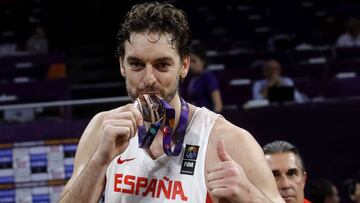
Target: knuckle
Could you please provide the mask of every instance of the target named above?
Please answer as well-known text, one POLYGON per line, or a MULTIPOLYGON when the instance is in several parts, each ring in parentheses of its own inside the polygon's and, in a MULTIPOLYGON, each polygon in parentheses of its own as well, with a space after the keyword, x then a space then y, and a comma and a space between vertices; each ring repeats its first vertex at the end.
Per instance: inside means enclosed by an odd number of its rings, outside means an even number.
POLYGON ((228 174, 232 176, 237 175, 238 171, 235 167, 231 167, 227 169, 228 174))
POLYGON ((124 107, 126 110, 129 110, 133 108, 135 106, 131 103, 126 104, 124 107))
POLYGON ((108 137, 106 136, 110 134, 111 134, 111 130, 109 126, 104 126, 103 129, 103 133, 102 131, 103 137, 104 138, 108 137))
POLYGON ((129 127, 127 127, 126 129, 125 127, 125 132, 126 134, 130 134, 130 132, 131 132, 129 127))

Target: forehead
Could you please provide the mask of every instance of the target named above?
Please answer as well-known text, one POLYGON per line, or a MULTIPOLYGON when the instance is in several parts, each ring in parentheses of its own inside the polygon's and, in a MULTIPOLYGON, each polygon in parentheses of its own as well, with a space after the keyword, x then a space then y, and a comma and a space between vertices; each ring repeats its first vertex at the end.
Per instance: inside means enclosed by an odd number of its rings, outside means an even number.
POLYGON ((281 172, 286 172, 290 169, 296 169, 301 170, 300 162, 295 154, 290 152, 285 152, 287 153, 281 153, 269 154, 265 155, 265 157, 272 171, 277 170, 281 172))
POLYGON ((172 35, 167 33, 163 34, 155 32, 142 32, 138 33, 132 33, 130 37, 130 42, 126 40, 124 45, 125 51, 125 58, 130 56, 139 58, 143 60, 160 58, 163 57, 179 57, 175 44, 171 44, 172 35))

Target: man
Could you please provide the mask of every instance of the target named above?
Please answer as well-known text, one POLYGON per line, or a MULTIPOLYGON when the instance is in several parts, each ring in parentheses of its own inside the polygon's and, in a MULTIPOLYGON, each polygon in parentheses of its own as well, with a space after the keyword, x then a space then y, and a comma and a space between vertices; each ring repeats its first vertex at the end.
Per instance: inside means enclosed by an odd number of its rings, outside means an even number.
MULTIPOLYGON (((281 69, 282 69, 281 65, 277 60, 273 59, 270 59, 265 61, 263 66, 262 73, 264 77, 264 79, 262 79, 255 81, 252 87, 252 91, 253 99, 255 100, 259 100, 270 99, 269 97, 269 93, 271 88, 284 87, 295 87, 294 82, 291 78, 282 76, 281 69)), ((299 90, 294 89, 293 96, 294 101, 299 102, 304 102, 305 100, 305 96, 298 91, 299 90)))
POLYGON ((265 145, 263 148, 265 154, 265 158, 267 161, 272 171, 275 178, 280 195, 282 196, 286 203, 308 203, 309 201, 304 198, 304 188, 307 175, 303 161, 297 148, 293 145, 285 141, 275 141, 265 145))
POLYGON ((326 179, 319 179, 311 181, 307 184, 307 188, 306 192, 307 196, 312 203, 339 203, 340 199, 338 195, 338 191, 335 185, 328 180, 326 179))
POLYGON ((351 17, 347 20, 346 25, 347 30, 339 36, 338 37, 336 41, 336 46, 339 47, 353 47, 360 46, 360 21, 359 19, 354 17, 351 17))
POLYGON ((185 90, 186 95, 190 101, 189 102, 197 106, 203 106, 218 113, 221 113, 223 107, 219 85, 217 79, 213 73, 206 70, 207 61, 205 51, 205 49, 199 45, 192 48, 191 53, 191 61, 190 70, 191 74, 190 77, 190 81, 185 90))
POLYGON ((104 192, 106 202, 262 202, 283 202, 259 145, 248 132, 233 125, 220 116, 204 108, 199 108, 186 103, 179 97, 178 90, 179 81, 186 77, 190 64, 190 50, 191 40, 189 27, 183 12, 168 4, 154 3, 136 4, 126 16, 118 35, 119 40, 118 51, 121 75, 125 78, 128 94, 134 100, 142 95, 155 95, 161 98, 166 110, 166 116, 157 131, 158 123, 148 123, 137 108, 132 103, 115 109, 97 114, 90 122, 83 134, 79 143, 75 159, 73 175, 65 187, 59 202, 97 202, 104 192), (169 120, 170 114, 173 108, 175 117, 169 120), (151 138, 153 142, 143 142, 151 138), (144 134, 144 125, 148 131, 144 134))
POLYGON ((360 203, 360 173, 359 171, 356 177, 345 181, 344 184, 345 189, 351 200, 356 203, 360 203))

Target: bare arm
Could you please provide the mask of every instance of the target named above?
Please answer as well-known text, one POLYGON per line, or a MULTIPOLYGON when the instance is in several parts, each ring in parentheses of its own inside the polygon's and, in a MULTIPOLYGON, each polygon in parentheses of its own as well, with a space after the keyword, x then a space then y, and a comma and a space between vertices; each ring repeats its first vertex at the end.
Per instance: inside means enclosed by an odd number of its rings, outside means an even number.
POLYGON ((103 192, 105 184, 105 178, 106 170, 112 159, 123 152, 127 148, 129 141, 135 134, 137 127, 142 124, 142 118, 140 112, 133 106, 131 104, 106 112, 100 113, 93 118, 85 130, 79 143, 74 162, 74 171, 61 196, 59 201, 60 203, 81 202, 98 202, 103 192))
POLYGON ((92 157, 96 150, 100 132, 99 127, 100 127, 99 123, 102 120, 106 113, 100 113, 93 118, 88 125, 83 134, 79 143, 76 154, 74 162, 74 170, 72 176, 66 185, 62 194, 59 201, 60 203, 77 202, 98 202, 101 196, 104 187, 105 181, 105 166, 101 166, 100 162, 96 162, 92 157))
POLYGON ((60 203, 81 202, 98 202, 101 197, 105 184, 105 178, 106 166, 105 166, 93 159, 88 162, 79 175, 73 174, 71 179, 65 187, 65 189, 59 200, 60 203))
POLYGON ((233 125, 224 119, 220 117, 213 128, 209 142, 206 160, 206 170, 208 171, 207 180, 207 185, 209 190, 212 195, 215 202, 250 202, 273 203, 283 203, 284 201, 279 194, 276 185, 274 178, 267 164, 262 151, 260 147, 253 137, 246 131, 233 125))
POLYGON ((212 101, 214 105, 214 111, 220 113, 222 111, 223 105, 220 92, 219 90, 216 90, 212 92, 211 95, 212 101))

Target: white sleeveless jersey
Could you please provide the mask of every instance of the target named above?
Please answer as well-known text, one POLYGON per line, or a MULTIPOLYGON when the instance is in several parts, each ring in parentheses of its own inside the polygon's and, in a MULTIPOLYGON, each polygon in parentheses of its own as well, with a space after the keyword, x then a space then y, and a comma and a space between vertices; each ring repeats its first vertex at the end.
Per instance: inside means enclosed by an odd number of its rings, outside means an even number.
POLYGON ((207 191, 205 183, 205 159, 209 136, 215 121, 220 115, 214 113, 205 108, 198 108, 195 112, 186 130, 183 148, 179 156, 168 156, 165 154, 154 160, 142 149, 138 147, 138 139, 137 135, 131 140, 127 149, 113 160, 107 169, 106 177, 105 198, 106 203, 145 203, 181 202, 200 203, 211 202, 209 198, 207 200, 207 191))

